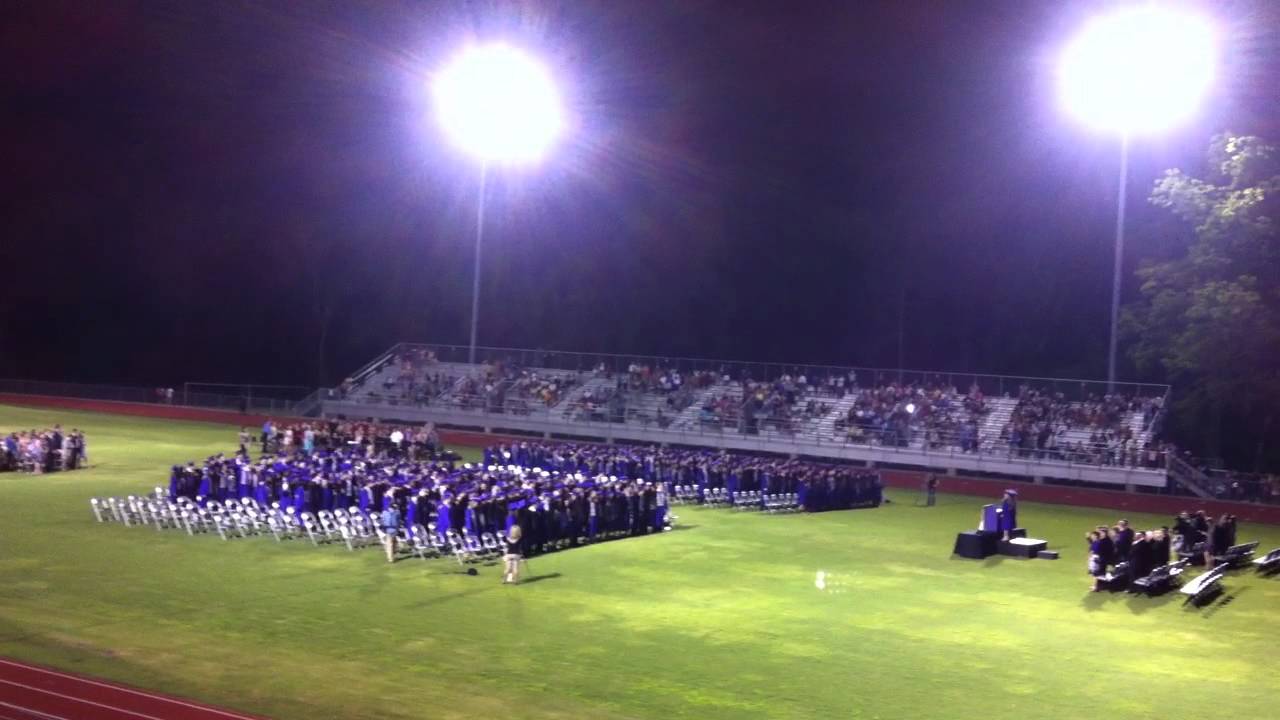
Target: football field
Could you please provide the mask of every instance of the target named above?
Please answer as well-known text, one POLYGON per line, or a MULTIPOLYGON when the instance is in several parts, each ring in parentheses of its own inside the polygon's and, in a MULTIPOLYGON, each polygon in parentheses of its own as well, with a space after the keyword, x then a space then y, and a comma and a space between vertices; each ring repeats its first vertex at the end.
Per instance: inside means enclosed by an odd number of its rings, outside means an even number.
MULTIPOLYGON (((94 522, 89 497, 144 493, 167 482, 169 465, 233 450, 237 427, 0 406, 0 432, 60 424, 85 430, 92 469, 46 475, 0 474, 0 654, 276 718, 847 718, 910 719, 1172 717, 1274 718, 1280 680, 1273 663, 1280 612, 1280 579, 1237 570, 1225 579, 1226 594, 1205 609, 1184 608, 1177 593, 1154 599, 1088 592, 1083 534, 1094 525, 1117 520, 1113 511, 1023 503, 1021 523, 1062 553, 1061 561, 951 558, 954 533, 976 524, 981 498, 941 494, 937 508, 917 507, 915 493, 889 490, 890 505, 873 510, 777 515, 677 506, 678 530, 532 558, 526 584, 503 587, 496 566, 463 575, 455 561, 408 559, 389 565, 378 548, 356 551, 260 537, 234 540, 94 522)), ((1243 523, 1239 541, 1261 540, 1263 551, 1280 545, 1280 528, 1243 523)), ((1138 529, 1171 524, 1171 517, 1129 516, 1138 529)))

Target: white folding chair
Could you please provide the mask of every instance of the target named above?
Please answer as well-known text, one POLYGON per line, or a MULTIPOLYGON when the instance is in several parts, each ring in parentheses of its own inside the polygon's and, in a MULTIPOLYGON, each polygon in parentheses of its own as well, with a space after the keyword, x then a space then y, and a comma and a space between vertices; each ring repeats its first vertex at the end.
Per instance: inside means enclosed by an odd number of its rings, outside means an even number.
POLYGON ((314 518, 309 512, 303 512, 298 516, 304 530, 313 544, 317 546, 322 543, 327 543, 328 539, 324 535, 322 530, 318 527, 314 518))

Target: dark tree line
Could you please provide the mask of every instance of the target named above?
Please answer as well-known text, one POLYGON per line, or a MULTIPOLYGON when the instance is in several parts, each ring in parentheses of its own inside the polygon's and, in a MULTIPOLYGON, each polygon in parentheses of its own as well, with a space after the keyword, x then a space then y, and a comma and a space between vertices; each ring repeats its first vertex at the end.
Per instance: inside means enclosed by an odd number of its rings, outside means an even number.
POLYGON ((1222 458, 1230 468, 1272 471, 1280 468, 1280 425, 1276 417, 1280 409, 1280 253, 1276 224, 1280 207, 1280 152, 1258 137, 1224 134, 1213 138, 1202 178, 1171 168, 1156 182, 1149 201, 1178 217, 1190 231, 1176 256, 1147 262, 1137 273, 1141 283, 1141 297, 1127 307, 1124 320, 1129 353, 1142 373, 1173 384, 1175 402, 1168 431, 1176 443, 1204 457, 1222 458))

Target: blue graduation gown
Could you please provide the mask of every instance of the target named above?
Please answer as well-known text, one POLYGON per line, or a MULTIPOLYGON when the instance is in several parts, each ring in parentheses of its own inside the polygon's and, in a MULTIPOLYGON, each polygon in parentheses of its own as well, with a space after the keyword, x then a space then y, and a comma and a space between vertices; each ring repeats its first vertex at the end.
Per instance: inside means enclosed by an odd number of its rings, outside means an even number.
POLYGON ((1000 531, 1009 531, 1017 528, 1016 517, 1016 503, 1008 500, 1004 500, 1001 507, 1001 511, 1000 531))

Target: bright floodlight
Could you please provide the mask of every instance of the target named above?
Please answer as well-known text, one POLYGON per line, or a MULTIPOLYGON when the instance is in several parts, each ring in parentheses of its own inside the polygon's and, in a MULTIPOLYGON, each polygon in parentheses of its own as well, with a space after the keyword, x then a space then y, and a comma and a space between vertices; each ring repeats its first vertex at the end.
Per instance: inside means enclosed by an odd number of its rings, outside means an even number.
POLYGON ((1125 134, 1155 132, 1174 126, 1194 111, 1213 80, 1216 52, 1212 24, 1196 14, 1150 6, 1122 10, 1093 20, 1067 47, 1062 57, 1059 74, 1061 98, 1068 110, 1084 122, 1103 130, 1125 134))
POLYGON ((435 78, 432 89, 438 119, 449 138, 464 151, 487 162, 516 163, 533 161, 542 156, 560 133, 563 123, 559 99, 549 72, 533 58, 503 43, 469 47, 435 78))

